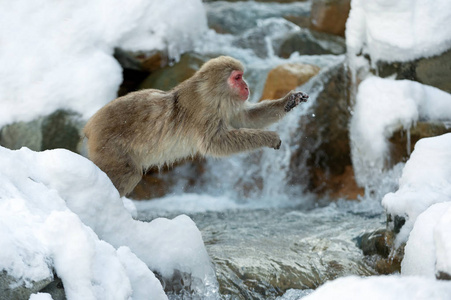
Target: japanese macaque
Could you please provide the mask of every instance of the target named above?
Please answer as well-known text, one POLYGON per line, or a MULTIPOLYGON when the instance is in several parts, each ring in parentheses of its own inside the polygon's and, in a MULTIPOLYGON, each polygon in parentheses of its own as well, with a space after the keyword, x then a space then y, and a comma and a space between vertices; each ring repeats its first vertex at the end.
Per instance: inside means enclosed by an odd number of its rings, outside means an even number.
POLYGON ((279 149, 281 141, 277 132, 261 129, 277 121, 301 102, 307 101, 308 96, 301 92, 291 92, 281 99, 264 101, 254 104, 247 101, 250 92, 247 84, 243 78, 243 66, 239 61, 231 57, 221 56, 207 62, 190 78, 168 92, 152 89, 140 90, 115 99, 102 108, 89 120, 84 129, 84 133, 88 139, 88 154, 90 159, 107 174, 122 197, 131 192, 141 179, 144 171, 150 167, 173 163, 178 160, 197 155, 219 157, 265 147, 279 149))

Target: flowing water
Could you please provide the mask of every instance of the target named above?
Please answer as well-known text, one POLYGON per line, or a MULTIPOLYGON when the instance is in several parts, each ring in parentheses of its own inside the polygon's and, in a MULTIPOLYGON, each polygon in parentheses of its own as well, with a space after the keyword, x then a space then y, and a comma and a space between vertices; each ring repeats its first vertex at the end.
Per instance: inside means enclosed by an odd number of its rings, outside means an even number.
MULTIPOLYGON (((288 15, 302 17, 309 15, 310 3, 274 4, 251 2, 240 3, 228 2, 205 3, 211 27, 223 26, 229 29, 230 34, 209 33, 197 48, 197 52, 210 55, 221 54, 231 55, 241 60, 247 66, 245 75, 252 90, 251 102, 259 100, 268 71, 281 63, 294 62, 314 64, 322 68, 320 73, 299 89, 310 95, 309 102, 298 107, 272 128, 279 132, 283 142, 280 150, 266 149, 249 154, 235 155, 229 158, 207 160, 202 178, 203 185, 186 191, 183 184, 175 187, 172 195, 164 199, 137 203, 140 220, 150 220, 160 216, 171 218, 181 213, 189 214, 202 233, 206 248, 215 266, 221 299, 298 299, 328 280, 352 274, 366 276, 375 274, 373 268, 366 264, 362 252, 356 243, 360 235, 385 227, 385 215, 376 196, 349 202, 341 201, 330 203, 316 199, 305 191, 305 183, 287 184, 291 154, 298 148, 293 137, 302 138, 303 133, 298 130, 298 120, 309 113, 309 108, 323 88, 323 84, 331 70, 345 63, 345 55, 306 55, 295 53, 285 60, 275 55, 284 37, 291 34, 306 31, 281 17, 288 15)), ((336 42, 317 41, 335 54, 336 42)), ((182 165, 173 170, 182 174, 184 170, 182 165)), ((206 295, 191 295, 190 297, 204 299, 206 295)))

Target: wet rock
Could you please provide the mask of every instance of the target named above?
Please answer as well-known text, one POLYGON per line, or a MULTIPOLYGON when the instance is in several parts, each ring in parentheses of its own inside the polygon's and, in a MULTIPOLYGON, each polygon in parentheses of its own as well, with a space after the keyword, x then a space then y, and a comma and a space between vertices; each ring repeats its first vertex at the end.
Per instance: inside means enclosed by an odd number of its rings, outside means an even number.
POLYGON ((394 63, 380 62, 377 63, 377 73, 382 77, 387 77, 395 74, 397 80, 406 79, 416 81, 439 88, 447 92, 451 92, 451 49, 442 54, 433 57, 420 59, 408 62, 392 62, 394 63))
POLYGON ((294 33, 299 31, 298 27, 289 21, 282 19, 268 19, 257 22, 257 26, 245 32, 236 39, 232 44, 238 47, 252 49, 257 56, 264 58, 271 56, 278 50, 285 36, 289 36, 294 33))
POLYGON ((25 146, 35 151, 39 151, 58 148, 62 148, 70 150, 77 153, 81 152, 82 143, 81 139, 82 135, 81 131, 84 125, 84 121, 80 119, 80 115, 73 112, 62 110, 58 110, 53 113, 44 117, 40 117, 33 121, 29 122, 19 122, 9 125, 3 127, 0 132, 0 145, 10 149, 19 149, 25 146))
POLYGON ((47 293, 51 295, 52 296, 52 300, 67 300, 63 284, 61 279, 55 275, 54 276, 54 280, 41 290, 40 289, 40 293, 47 293))
POLYGON ((207 61, 210 58, 194 53, 186 53, 181 56, 180 61, 170 66, 167 66, 152 73, 140 84, 139 88, 142 89, 151 88, 158 89, 166 91, 176 86, 176 85, 189 78, 201 67, 203 63, 207 61))
POLYGON ((58 110, 42 120, 41 130, 42 134, 42 142, 41 149, 44 150, 62 148, 70 150, 74 152, 79 152, 78 146, 81 138, 80 130, 85 123, 79 119, 79 115, 75 113, 62 110, 58 110))
POLYGON ((341 37, 325 33, 311 31, 307 29, 302 29, 301 31, 288 35, 281 43, 281 45, 277 53, 279 57, 288 58, 293 52, 298 52, 303 55, 340 54, 344 54, 346 51, 345 40, 341 37))
POLYGON ((310 22, 311 28, 318 31, 332 34, 342 36, 344 37, 345 29, 346 22, 349 14, 350 8, 350 0, 313 0, 312 3, 310 22))
POLYGON ((445 272, 438 272, 438 274, 436 276, 437 279, 440 280, 449 280, 447 281, 451 280, 451 275, 445 272))
POLYGON ((418 61, 416 68, 416 73, 418 81, 425 84, 430 85, 451 93, 451 50, 449 50, 441 55, 429 58, 422 59, 418 61))
POLYGON ((298 211, 286 211, 272 208, 265 210, 232 210, 220 212, 211 212, 196 214, 193 218, 201 231, 208 252, 214 264, 220 288, 220 294, 235 299, 274 299, 290 289, 313 289, 329 280, 353 274, 361 276, 375 275, 374 270, 363 261, 362 251, 352 242, 352 238, 367 228, 370 222, 374 226, 381 218, 368 219, 362 216, 354 215, 335 216, 330 218, 322 214, 315 215, 298 211))
POLYGON ((137 200, 143 200, 162 197, 177 188, 183 191, 188 192, 202 185, 203 183, 201 176, 205 171, 204 165, 206 160, 200 157, 196 157, 193 159, 187 159, 179 162, 171 166, 166 166, 160 169, 156 168, 153 168, 147 171, 143 176, 141 180, 128 197, 137 200))
POLYGON ((159 51, 149 51, 145 52, 141 51, 135 52, 123 50, 119 48, 116 48, 114 54, 115 59, 118 61, 122 68, 123 81, 119 87, 118 96, 123 96, 130 92, 137 90, 142 81, 149 76, 150 73, 169 65, 169 60, 166 54, 159 51))
POLYGON ((42 280, 38 282, 34 282, 30 285, 21 284, 17 279, 9 275, 3 270, 0 274, 0 300, 19 300, 28 299, 31 294, 39 292, 50 283, 53 281, 52 278, 47 278, 42 280))
POLYGON ((365 233, 357 238, 357 245, 361 248, 363 253, 366 257, 366 262, 370 265, 380 274, 388 274, 399 273, 401 269, 401 262, 404 256, 404 245, 398 249, 394 249, 394 240, 395 236, 392 230, 381 229, 373 232, 365 233))
POLYGON ((266 99, 277 99, 282 97, 290 91, 307 82, 311 78, 316 75, 317 75, 320 69, 318 66, 298 63, 291 63, 287 64, 280 65, 270 71, 268 74, 264 89, 262 95, 261 100, 266 99))
POLYGON ((0 145, 7 148, 15 150, 25 146, 32 150, 37 151, 41 150, 42 140, 42 134, 41 127, 42 119, 38 119, 30 122, 19 122, 4 126, 0 132, 0 145))
POLYGON ((431 121, 428 122, 424 121, 422 122, 418 122, 409 130, 401 129, 395 132, 389 140, 390 146, 390 166, 396 165, 398 163, 407 161, 409 157, 415 146, 416 142, 422 138, 436 136, 451 132, 451 126, 448 124, 443 122, 431 121))
MULTIPOLYGON (((247 30, 256 27, 258 22, 264 19, 271 18, 286 19, 297 25, 309 26, 310 5, 299 5, 299 3, 294 5, 277 5, 276 1, 266 1, 273 2, 266 5, 252 1, 247 2, 241 1, 232 4, 224 1, 209 3, 205 4, 208 22, 208 26, 219 33, 227 33, 237 35, 241 34, 247 30)), ((294 3, 299 1, 290 1, 294 3)))
POLYGON ((303 132, 303 137, 296 142, 299 146, 291 157, 290 172, 290 181, 294 184, 301 182, 308 182, 307 190, 322 196, 328 196, 335 199, 340 198, 356 199, 358 195, 363 195, 364 190, 358 187, 354 178, 350 154, 350 143, 348 129, 350 115, 349 79, 345 67, 341 65, 331 70, 325 79, 324 88, 310 108, 309 112, 300 121, 299 130, 303 132))

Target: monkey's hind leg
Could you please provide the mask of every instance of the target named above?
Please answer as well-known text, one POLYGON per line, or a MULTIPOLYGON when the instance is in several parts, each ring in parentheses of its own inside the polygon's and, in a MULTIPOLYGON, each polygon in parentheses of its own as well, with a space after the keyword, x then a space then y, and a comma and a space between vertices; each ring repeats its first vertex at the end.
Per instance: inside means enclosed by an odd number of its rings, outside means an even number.
POLYGON ((135 163, 133 159, 129 155, 116 153, 104 153, 97 159, 94 157, 91 158, 94 163, 103 171, 106 173, 116 188, 119 192, 121 197, 126 195, 130 193, 140 181, 142 177, 143 173, 141 166, 135 163))

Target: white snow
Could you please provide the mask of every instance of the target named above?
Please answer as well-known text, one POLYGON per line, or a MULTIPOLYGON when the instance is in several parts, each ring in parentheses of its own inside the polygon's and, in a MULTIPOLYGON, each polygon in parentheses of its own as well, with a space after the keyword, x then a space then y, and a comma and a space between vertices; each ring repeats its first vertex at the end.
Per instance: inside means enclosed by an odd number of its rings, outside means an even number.
POLYGON ((341 300, 360 300, 363 298, 367 300, 408 300, 417 299, 428 300, 432 299, 437 300, 444 300, 449 299, 451 292, 451 283, 448 281, 439 281, 420 277, 406 276, 374 276, 366 278, 361 278, 354 276, 340 278, 326 283, 311 294, 301 299, 304 300, 324 300, 328 299, 341 300))
POLYGON ((116 97, 116 93, 122 80, 122 70, 112 55, 114 47, 120 47, 127 50, 166 50, 171 57, 177 58, 181 52, 192 49, 195 41, 207 31, 207 20, 201 0, 185 0, 181 6, 177 0, 168 0, 163 3, 156 0, 131 0, 126 2, 114 0, 100 0, 84 2, 72 1, 37 0, 38 1, 17 0, 12 2, 0 1, 0 127, 13 122, 22 121, 30 121, 38 116, 52 113, 57 109, 66 109, 78 112, 85 118, 89 117, 102 106, 116 97))
POLYGON ((451 28, 451 0, 436 0, 432 6, 430 0, 380 0, 376 1, 358 0, 352 0, 350 13, 346 26, 346 41, 348 52, 352 57, 361 53, 370 55, 373 65, 381 60, 390 62, 397 61, 408 61, 423 57, 437 55, 451 48, 451 33, 446 29, 451 28))
POLYGON ((407 80, 400 80, 384 79, 377 77, 368 77, 359 86, 353 116, 350 123, 351 151, 356 180, 361 186, 365 186, 375 179, 374 173, 381 173, 386 166, 389 148, 388 140, 397 129, 408 129, 419 120, 451 120, 451 95, 439 89, 416 82, 407 80))
POLYGON ((396 192, 385 195, 382 202, 388 213, 407 217, 406 223, 398 236, 398 240, 401 242, 407 241, 408 235, 412 229, 418 216, 425 211, 432 205, 436 203, 451 201, 451 134, 445 134, 440 136, 431 138, 425 138, 418 141, 410 158, 407 162, 403 170, 401 178, 399 180, 399 188, 396 192))
POLYGON ((409 236, 405 249, 405 254, 402 263, 401 270, 403 275, 417 275, 435 278, 439 271, 451 274, 451 241, 449 237, 451 213, 451 202, 433 204, 426 211, 419 215, 409 236))
POLYGON ((29 299, 30 300, 51 300, 53 299, 50 294, 44 293, 39 293, 35 294, 32 294, 29 299))
POLYGON ((148 299, 149 295, 153 295, 152 299, 166 299, 165 295, 159 282, 150 270, 157 271, 169 279, 175 270, 191 274, 198 284, 191 287, 195 290, 216 289, 217 285, 213 269, 199 231, 191 219, 182 215, 172 220, 160 218, 148 223, 133 220, 108 177, 90 161, 67 150, 54 150, 37 153, 25 148, 14 151, 0 148, 0 249, 0 268, 18 280, 18 284, 29 286, 34 282, 53 277, 52 270, 62 279, 68 299, 148 299))

